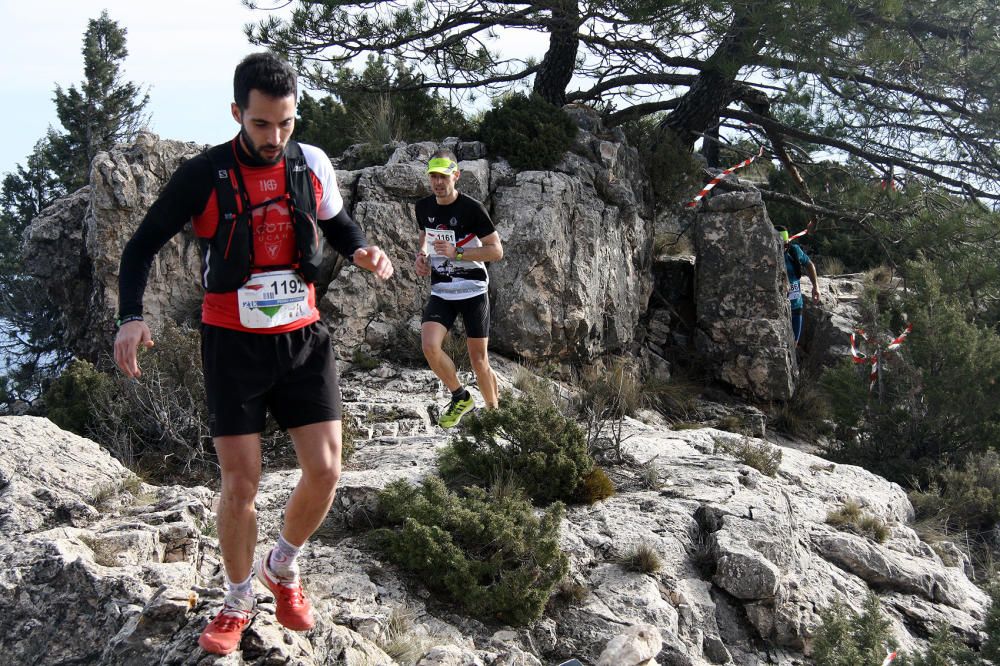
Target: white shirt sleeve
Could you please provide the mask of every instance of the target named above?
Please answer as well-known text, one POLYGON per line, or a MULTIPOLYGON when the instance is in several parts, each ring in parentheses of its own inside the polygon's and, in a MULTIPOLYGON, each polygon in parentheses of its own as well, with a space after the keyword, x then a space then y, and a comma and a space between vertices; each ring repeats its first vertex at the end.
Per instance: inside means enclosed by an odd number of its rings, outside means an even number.
POLYGON ((317 213, 318 219, 326 220, 332 218, 340 212, 344 205, 333 166, 325 152, 315 146, 299 143, 308 166, 320 183, 321 196, 317 202, 317 213))

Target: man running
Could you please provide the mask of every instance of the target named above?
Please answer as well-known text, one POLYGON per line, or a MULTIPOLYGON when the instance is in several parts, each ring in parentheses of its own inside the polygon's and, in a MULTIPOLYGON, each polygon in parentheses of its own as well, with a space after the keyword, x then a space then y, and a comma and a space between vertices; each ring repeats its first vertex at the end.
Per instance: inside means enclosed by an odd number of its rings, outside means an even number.
POLYGON ((137 347, 153 347, 150 330, 143 320, 142 298, 154 254, 191 220, 201 246, 203 263, 202 350, 210 429, 221 470, 221 494, 216 521, 228 588, 222 609, 201 634, 199 645, 208 652, 225 655, 235 650, 256 609, 251 581, 254 571, 275 596, 277 620, 290 630, 303 631, 315 626, 311 606, 303 593, 295 557, 330 509, 341 470, 341 395, 329 332, 316 310, 314 280, 322 255, 320 228, 338 253, 384 280, 394 272, 388 257, 376 246, 367 246, 363 233, 345 211, 332 165, 321 149, 291 141, 296 111, 297 78, 290 66, 269 52, 249 55, 235 69, 232 114, 241 129, 236 137, 180 165, 123 251, 120 267, 119 327, 114 346, 115 360, 126 375, 138 378, 137 347), (257 530, 254 502, 261 474, 261 440, 267 409, 291 436, 302 474, 288 501, 277 545, 254 564, 257 530))
POLYGON ((498 404, 497 383, 488 359, 488 346, 490 314, 486 262, 499 261, 503 256, 501 241, 483 204, 455 189, 460 176, 456 156, 449 150, 438 150, 429 160, 427 169, 433 194, 417 202, 415 209, 419 230, 419 249, 414 260, 417 275, 431 278, 431 296, 423 312, 421 334, 423 352, 431 368, 452 394, 450 404, 437 423, 446 429, 456 426, 464 415, 475 406, 472 396, 459 380, 454 362, 442 349, 442 342, 460 313, 463 319, 469 356, 486 408, 496 408, 498 404))
POLYGON ((803 266, 807 269, 812 287, 812 301, 817 304, 821 301, 818 286, 818 275, 815 265, 804 251, 795 242, 789 242, 789 233, 786 227, 775 225, 775 229, 783 243, 785 265, 789 283, 788 297, 791 305, 791 317, 794 339, 797 346, 803 330, 803 313, 804 303, 801 291, 801 279, 803 266))

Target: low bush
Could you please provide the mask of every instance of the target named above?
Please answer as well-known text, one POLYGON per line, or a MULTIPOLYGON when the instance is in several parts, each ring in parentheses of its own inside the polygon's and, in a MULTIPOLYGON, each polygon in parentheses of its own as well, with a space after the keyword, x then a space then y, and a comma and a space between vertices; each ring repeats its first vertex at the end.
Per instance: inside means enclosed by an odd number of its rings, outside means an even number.
POLYGON ((662 568, 663 564, 662 559, 654 548, 648 544, 643 543, 636 546, 625 555, 622 562, 628 569, 639 573, 652 574, 657 572, 662 568))
POLYGON ((613 483, 606 473, 600 468, 595 466, 581 480, 576 492, 577 502, 588 504, 593 504, 604 499, 611 497, 615 494, 615 488, 613 483))
POLYGON ((890 531, 885 522, 875 516, 865 513, 859 503, 853 500, 848 500, 841 508, 836 511, 828 513, 826 522, 840 530, 850 532, 871 538, 880 543, 886 542, 890 535, 890 531))
POLYGON ((1000 664, 1000 581, 995 580, 986 588, 992 601, 984 623, 983 631, 987 637, 981 648, 981 656, 995 664, 1000 664))
POLYGON ((473 483, 484 487, 498 476, 509 473, 533 501, 541 506, 556 501, 575 501, 580 495, 584 480, 594 467, 594 460, 588 455, 586 437, 582 429, 551 403, 538 402, 527 395, 518 396, 506 391, 501 399, 499 409, 483 411, 465 418, 462 431, 442 452, 439 461, 441 475, 455 484, 473 483))
POLYGON ((553 589, 568 573, 568 558, 559 548, 559 528, 564 512, 562 503, 554 503, 538 516, 529 502, 519 493, 495 497, 478 487, 468 487, 464 496, 449 491, 440 479, 431 476, 418 487, 401 480, 390 484, 380 495, 380 512, 391 527, 381 528, 374 533, 375 542, 388 559, 413 575, 431 590, 442 595, 474 617, 517 625, 524 625, 540 617, 553 589))
POLYGON ((961 466, 940 468, 925 489, 912 491, 909 496, 914 506, 918 520, 934 519, 949 532, 972 532, 976 534, 991 531, 1000 520, 1000 454, 992 449, 980 454, 972 455, 961 466))
POLYGON ((740 463, 754 468, 764 474, 772 477, 776 475, 782 459, 782 451, 766 442, 748 437, 742 437, 739 442, 733 442, 721 439, 717 440, 717 446, 721 452, 734 456, 740 463))
POLYGON ((85 360, 74 359, 59 377, 52 382, 43 396, 48 418, 59 427, 85 437, 91 435, 95 421, 94 397, 107 391, 113 381, 111 377, 101 372, 91 363, 85 360))
POLYGON ((769 414, 769 423, 773 429, 798 438, 815 438, 820 435, 827 435, 833 433, 830 424, 831 410, 825 393, 816 379, 808 373, 801 373, 791 399, 780 404, 769 414))
MULTIPOLYGON (((75 361, 47 394, 51 419, 62 426, 94 439, 131 470, 152 481, 205 483, 217 479, 217 463, 210 435, 201 361, 200 339, 197 331, 165 319, 154 335, 156 346, 148 350, 140 349, 138 358, 143 375, 137 379, 127 378, 116 370, 106 373, 84 361, 75 361)), ((262 455, 266 465, 276 467, 297 465, 289 436, 270 419, 262 436, 262 455)), ((345 412, 343 432, 343 459, 350 457, 357 431, 353 418, 345 412)))
POLYGON ((493 154, 506 158, 513 168, 538 170, 551 168, 561 160, 565 152, 570 149, 578 131, 576 123, 558 107, 535 95, 529 96, 515 93, 505 98, 501 103, 485 113, 479 128, 479 136, 493 154))

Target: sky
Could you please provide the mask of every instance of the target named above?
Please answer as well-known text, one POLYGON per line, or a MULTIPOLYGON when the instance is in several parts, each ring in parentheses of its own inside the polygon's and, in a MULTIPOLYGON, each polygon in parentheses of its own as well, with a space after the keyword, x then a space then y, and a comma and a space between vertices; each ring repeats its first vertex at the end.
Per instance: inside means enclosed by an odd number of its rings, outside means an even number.
POLYGON ((83 79, 82 39, 89 20, 107 9, 111 18, 127 29, 128 56, 123 63, 124 79, 148 86, 151 129, 164 138, 214 143, 223 141, 238 129, 228 110, 232 95, 232 71, 242 57, 256 50, 247 43, 241 27, 265 14, 245 9, 239 0, 167 0, 159 3, 146 0, 0 0, 0 16, 6 29, 0 43, 0 88, 3 92, 3 125, 9 132, 0 145, 0 173, 9 172, 25 159, 50 125, 60 128, 52 99, 55 86, 78 85, 83 79))
MULTIPOLYGON (((123 64, 124 80, 147 86, 150 98, 147 109, 151 112, 150 128, 163 138, 215 144, 229 138, 238 129, 228 110, 232 97, 232 71, 244 55, 259 49, 249 46, 242 31, 245 24, 262 19, 268 12, 247 10, 239 0, 103 0, 0 0, 0 16, 6 29, 0 43, 0 88, 4 95, 3 126, 9 131, 0 144, 0 174, 12 171, 29 156, 36 141, 43 137, 50 125, 60 130, 52 95, 57 84, 67 88, 83 81, 82 39, 89 20, 107 9, 110 17, 127 30, 128 55, 123 64)), ((285 0, 260 0, 257 4, 267 7, 286 5, 285 0)), ((526 46, 540 57, 546 48, 544 42, 526 46)), ((525 44, 517 43, 519 55, 525 55, 525 44)))

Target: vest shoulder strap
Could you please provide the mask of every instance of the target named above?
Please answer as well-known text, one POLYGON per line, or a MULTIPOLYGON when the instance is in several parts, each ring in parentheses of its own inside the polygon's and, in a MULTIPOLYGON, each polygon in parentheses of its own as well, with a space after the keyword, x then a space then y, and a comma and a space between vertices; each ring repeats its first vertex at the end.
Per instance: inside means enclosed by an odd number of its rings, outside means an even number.
POLYGON ((213 181, 217 197, 220 218, 227 219, 234 219, 241 210, 249 207, 245 189, 242 185, 242 178, 237 165, 232 142, 211 147, 206 154, 212 166, 213 181))
POLYGON ((314 214, 316 209, 315 193, 312 182, 311 173, 304 154, 298 142, 290 139, 285 148, 286 182, 286 189, 295 205, 314 214))

